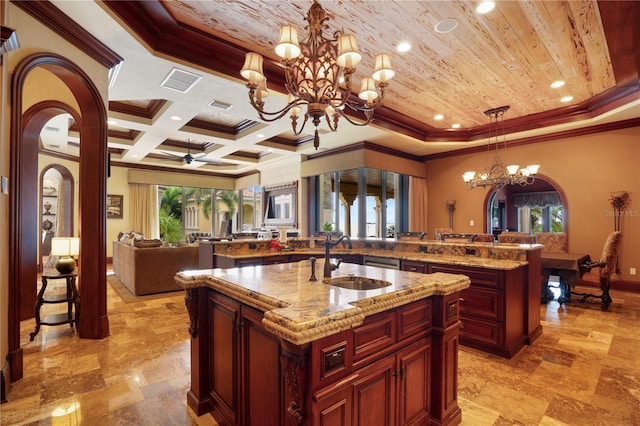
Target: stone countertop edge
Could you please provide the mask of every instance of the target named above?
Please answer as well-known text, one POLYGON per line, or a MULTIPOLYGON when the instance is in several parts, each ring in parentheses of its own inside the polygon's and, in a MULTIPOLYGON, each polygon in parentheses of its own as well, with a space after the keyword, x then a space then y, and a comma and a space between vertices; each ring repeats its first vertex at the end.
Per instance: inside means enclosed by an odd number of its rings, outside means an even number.
MULTIPOLYGON (((346 290, 324 284, 320 281, 309 284, 306 280, 296 285, 307 290, 298 300, 288 302, 274 295, 270 295, 248 288, 237 282, 233 282, 233 276, 221 277, 213 274, 224 275, 224 270, 209 270, 179 271, 175 277, 176 282, 185 289, 200 287, 209 287, 242 303, 264 312, 263 324, 267 330, 276 336, 297 345, 304 344, 361 325, 365 317, 435 295, 443 296, 457 292, 469 287, 470 281, 466 275, 437 273, 433 274, 424 274, 399 271, 393 271, 400 273, 399 279, 410 283, 398 283, 394 291, 386 292, 379 290, 362 291, 346 290), (345 293, 348 297, 338 303, 323 301, 329 294, 329 288, 338 293, 345 293)), ((272 266, 257 266, 261 272, 260 276, 267 282, 277 280, 281 282, 287 281, 285 277, 278 277, 281 264, 272 266)), ((357 266, 346 264, 355 272, 363 272, 357 266)), ((293 288, 289 282, 286 287, 280 286, 289 289, 293 288)), ((278 283, 271 283, 277 287, 278 283)))
MULTIPOLYGON (((381 250, 370 250, 366 251, 357 249, 349 250, 344 249, 342 250, 332 250, 331 255, 332 258, 339 258, 341 254, 346 254, 365 255, 403 260, 459 266, 481 267, 499 270, 514 270, 522 266, 528 265, 528 261, 523 261, 504 259, 498 259, 484 258, 472 256, 457 256, 402 252, 392 252, 381 250)), ((311 249, 304 250, 276 251, 235 254, 216 253, 217 256, 233 259, 243 259, 267 256, 277 256, 295 254, 305 254, 314 255, 318 258, 324 257, 324 252, 311 249)))

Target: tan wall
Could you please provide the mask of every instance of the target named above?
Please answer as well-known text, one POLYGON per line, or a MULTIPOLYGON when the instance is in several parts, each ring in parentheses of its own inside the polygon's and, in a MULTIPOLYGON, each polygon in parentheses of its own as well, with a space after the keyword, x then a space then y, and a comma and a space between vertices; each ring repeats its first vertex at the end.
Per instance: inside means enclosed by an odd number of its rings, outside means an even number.
MULTIPOLYGON (((510 148, 501 156, 504 162, 526 164, 537 163, 541 165, 539 173, 549 178, 562 188, 568 203, 566 210, 570 251, 590 254, 592 258, 599 258, 607 235, 613 230, 612 208, 608 200, 612 191, 628 191, 632 197, 631 205, 626 208, 622 222, 623 237, 619 264, 622 272, 618 279, 640 283, 640 275, 631 276, 628 269, 634 267, 640 270, 640 127, 550 141, 526 146, 510 148)), ((427 161, 428 196, 428 231, 431 236, 435 227, 449 226, 446 200, 456 200, 456 209, 454 215, 454 231, 459 232, 478 233, 483 231, 484 215, 483 204, 488 191, 478 188, 470 191, 466 189, 461 176, 466 169, 480 171, 485 165, 486 153, 481 153, 427 161), (475 226, 470 226, 470 220, 475 222, 475 226)))
POLYGON ((130 200, 128 182, 128 168, 118 167, 111 166, 111 175, 107 180, 107 195, 123 195, 123 203, 122 207, 123 215, 122 219, 116 218, 111 218, 107 217, 106 224, 106 244, 107 258, 113 258, 113 246, 112 241, 116 239, 120 231, 124 232, 128 232, 132 231, 129 218, 129 208, 130 200))

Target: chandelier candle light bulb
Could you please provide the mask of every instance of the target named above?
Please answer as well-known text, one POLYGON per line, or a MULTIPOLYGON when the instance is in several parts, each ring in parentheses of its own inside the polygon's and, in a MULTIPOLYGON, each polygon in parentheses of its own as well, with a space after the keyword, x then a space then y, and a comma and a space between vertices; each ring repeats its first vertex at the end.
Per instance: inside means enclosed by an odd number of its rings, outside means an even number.
POLYGON ((266 84, 262 56, 254 52, 248 52, 240 73, 248 82, 250 104, 256 109, 260 118, 267 122, 278 120, 290 112, 291 125, 295 135, 300 135, 309 119, 315 127, 314 146, 317 151, 319 144, 318 127, 324 120, 331 131, 337 131, 339 119, 343 118, 353 125, 362 126, 367 125, 372 121, 374 110, 382 105, 388 82, 394 75, 389 54, 376 55, 373 76, 364 79, 358 97, 353 90, 351 78, 362 58, 357 46, 355 35, 345 33, 341 30, 333 32, 333 38, 324 37, 323 30, 329 30, 328 22, 330 19, 318 1, 314 1, 306 16, 308 37, 305 41, 299 42, 297 29, 292 24, 281 27, 279 40, 274 52, 279 56, 284 67, 285 88, 290 98, 282 109, 271 112, 265 111, 263 99, 267 96, 266 84), (363 114, 363 119, 357 120, 349 116, 363 114), (306 112, 302 110, 302 105, 306 105, 306 112), (299 116, 302 123, 298 128, 299 116))

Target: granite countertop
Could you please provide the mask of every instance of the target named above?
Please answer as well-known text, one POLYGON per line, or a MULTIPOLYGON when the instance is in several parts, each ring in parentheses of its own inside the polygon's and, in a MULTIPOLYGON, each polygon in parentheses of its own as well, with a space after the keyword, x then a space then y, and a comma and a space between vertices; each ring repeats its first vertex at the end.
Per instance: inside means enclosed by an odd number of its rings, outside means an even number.
MULTIPOLYGON (((363 255, 421 262, 460 266, 476 267, 500 270, 513 270, 528 264, 527 261, 504 259, 485 258, 474 256, 458 256, 439 254, 428 254, 416 252, 409 252, 369 249, 331 249, 331 258, 339 258, 341 254, 348 254, 363 255)), ((260 257, 283 256, 294 254, 299 254, 314 255, 319 259, 324 257, 324 249, 320 248, 313 249, 279 250, 257 251, 252 253, 248 251, 230 254, 231 253, 214 253, 218 256, 234 259, 243 259, 260 257)))
POLYGON ((351 274, 376 280, 389 281, 390 285, 379 289, 369 290, 351 290, 322 283, 323 260, 319 259, 316 264, 317 282, 309 281, 310 261, 263 266, 252 266, 239 268, 180 271, 175 277, 177 283, 186 289, 207 286, 240 302, 264 312, 263 324, 268 331, 285 340, 298 345, 310 342, 360 325, 367 316, 435 295, 446 295, 468 288, 471 282, 466 275, 436 273, 432 274, 423 274, 344 263, 332 273, 332 277, 345 277, 351 274))

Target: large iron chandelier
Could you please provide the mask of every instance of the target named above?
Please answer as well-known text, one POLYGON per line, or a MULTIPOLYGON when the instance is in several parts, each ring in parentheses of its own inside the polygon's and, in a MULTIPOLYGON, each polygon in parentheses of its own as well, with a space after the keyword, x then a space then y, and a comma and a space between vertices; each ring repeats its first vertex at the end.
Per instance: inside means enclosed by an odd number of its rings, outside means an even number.
POLYGON ((250 104, 257 110, 261 119, 270 122, 281 118, 290 111, 293 132, 299 136, 310 118, 315 126, 314 146, 317 151, 319 144, 318 127, 324 118, 331 131, 336 131, 341 116, 353 125, 363 126, 369 124, 373 118, 373 111, 382 104, 388 82, 394 75, 389 55, 385 53, 376 56, 373 77, 364 78, 358 97, 362 102, 352 98, 352 76, 356 70, 356 66, 361 60, 361 55, 357 48, 355 36, 338 30, 330 40, 323 35, 323 30, 328 28, 326 22, 330 20, 318 0, 314 0, 305 20, 307 21, 308 39, 300 44, 296 28, 291 25, 284 25, 280 31, 280 38, 275 50, 285 68, 285 84, 289 97, 288 103, 280 110, 273 112, 264 111, 264 98, 268 95, 265 76, 263 70, 263 57, 255 52, 247 53, 241 74, 248 82, 250 104), (345 106, 364 115, 364 121, 354 121, 344 113, 345 106), (306 108, 301 126, 298 123, 304 104, 306 108))
POLYGON ((490 128, 495 121, 495 142, 492 142, 493 133, 491 127, 487 150, 488 153, 493 144, 495 147, 495 155, 492 163, 481 173, 477 176, 475 171, 467 171, 462 176, 468 190, 478 187, 492 187, 497 191, 507 185, 519 185, 524 186, 531 185, 535 180, 535 176, 540 166, 538 165, 529 165, 523 168, 518 165, 504 165, 501 160, 498 153, 500 143, 499 139, 500 133, 499 123, 502 125, 503 146, 506 150, 506 137, 504 131, 504 114, 511 106, 504 106, 492 109, 483 112, 490 119, 490 128))

